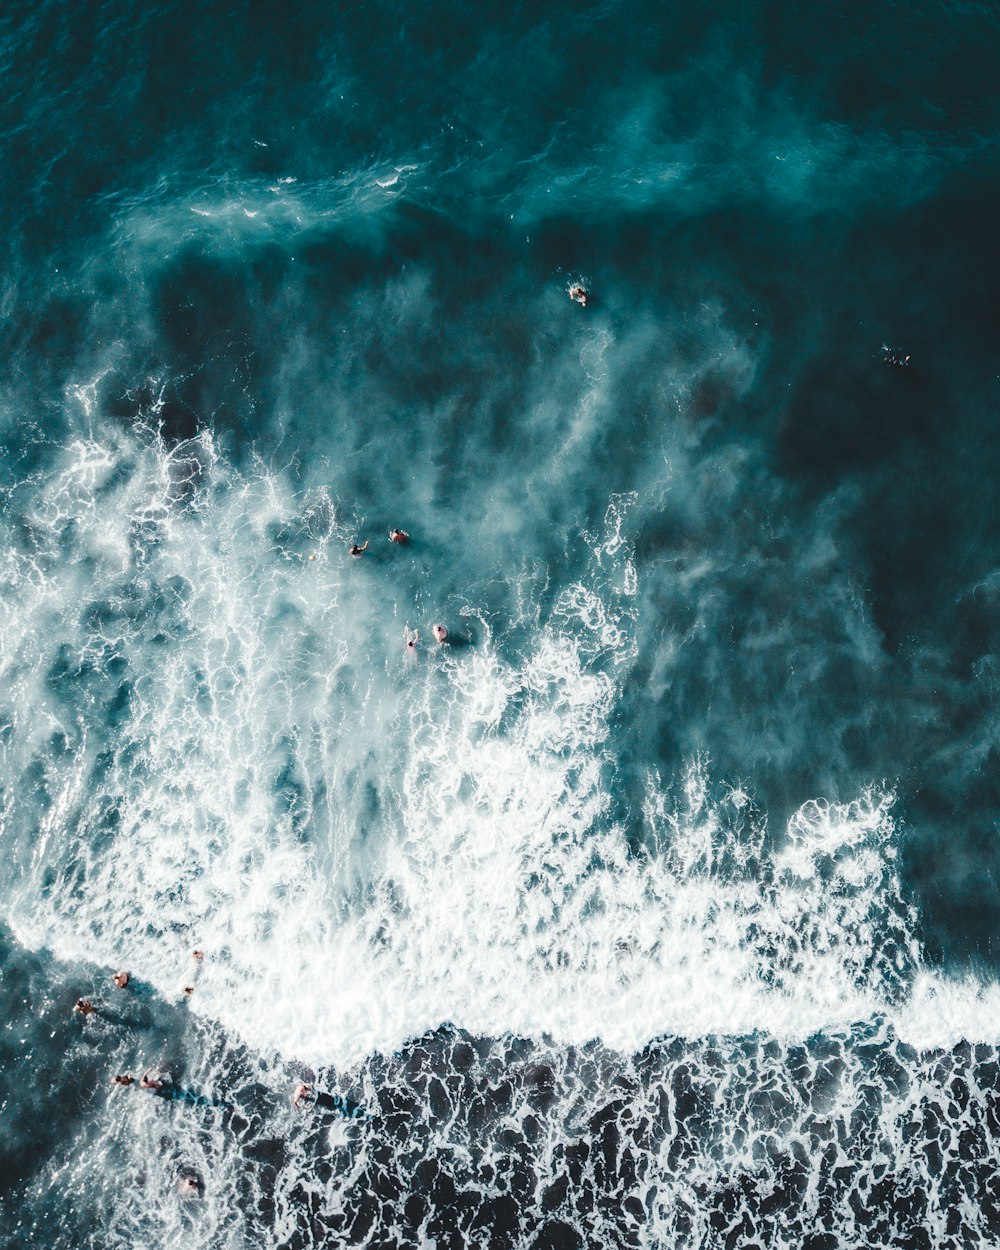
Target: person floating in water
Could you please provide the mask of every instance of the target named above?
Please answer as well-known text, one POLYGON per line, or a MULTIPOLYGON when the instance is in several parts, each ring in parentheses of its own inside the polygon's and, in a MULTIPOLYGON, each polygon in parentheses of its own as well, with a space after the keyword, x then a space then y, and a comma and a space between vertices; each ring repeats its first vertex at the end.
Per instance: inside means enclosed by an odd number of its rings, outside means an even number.
POLYGON ((125 989, 129 983, 129 973, 124 970, 119 970, 113 975, 112 979, 115 986, 119 989, 125 989))
POLYGON ((301 1081, 296 1087, 292 1096, 292 1105, 297 1109, 301 1109, 305 1106, 310 1105, 314 1100, 315 1095, 312 1086, 301 1081))
POLYGON ((184 1173, 178 1180, 177 1187, 180 1194, 187 1197, 200 1197, 202 1190, 201 1184, 199 1179, 194 1173, 184 1173))
POLYGON ((911 358, 910 354, 902 355, 894 350, 883 344, 882 349, 883 354, 882 358, 885 363, 892 367, 898 368, 907 367, 911 358))
POLYGON ((195 984, 201 973, 204 959, 204 952, 200 949, 196 949, 191 952, 191 957, 193 965, 185 982, 181 987, 184 997, 188 998, 192 996, 195 988, 195 984))
POLYGON ((391 529, 388 535, 389 541, 397 544, 404 545, 408 543, 410 537, 408 533, 400 529, 391 529))
POLYGON ((173 1081, 169 1074, 163 1071, 150 1069, 137 1082, 131 1073, 116 1074, 113 1078, 114 1086, 129 1087, 136 1085, 140 1089, 154 1094, 166 1100, 204 1106, 223 1106, 227 1104, 212 1099, 192 1089, 180 1089, 174 1086, 173 1081))
POLYGON ((312 1106, 319 1110, 335 1111, 349 1118, 358 1119, 366 1118, 362 1107, 337 1094, 332 1095, 324 1092, 316 1092, 312 1085, 300 1081, 292 1094, 292 1106, 299 1110, 312 1106))
POLYGON ((581 306, 586 307, 589 295, 585 287, 579 283, 574 283, 569 288, 568 293, 571 300, 580 304, 581 306))
POLYGON ((73 1008, 73 1012, 79 1014, 84 1017, 95 1013, 97 1010, 96 1006, 87 998, 81 998, 76 1001, 73 1008))
POLYGON ((364 554, 369 544, 369 540, 366 540, 363 545, 353 544, 349 546, 349 554, 353 557, 359 557, 364 554))
POLYGON ((404 649, 407 656, 415 657, 419 638, 419 634, 417 630, 411 631, 407 625, 404 632, 405 645, 404 649))
POLYGON ((448 631, 442 624, 434 624, 431 631, 435 641, 439 644, 444 644, 448 636, 448 631))

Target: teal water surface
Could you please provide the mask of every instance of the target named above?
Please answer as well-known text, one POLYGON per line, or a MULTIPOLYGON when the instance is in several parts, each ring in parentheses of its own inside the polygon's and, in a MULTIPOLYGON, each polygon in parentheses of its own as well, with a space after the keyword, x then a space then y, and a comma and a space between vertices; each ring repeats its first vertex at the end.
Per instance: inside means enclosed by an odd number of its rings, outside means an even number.
POLYGON ((5 1146, 3 1235, 10 1246, 477 1245, 488 1246, 987 1245, 1000 1217, 986 1159, 996 1147, 998 545, 996 520, 998 11, 976 4, 434 4, 296 5, 9 4, 0 20, 3 168, 0 410, 2 978, 12 1006, 0 1080, 5 1146), (288 1095, 301 1078, 367 1107, 367 1121, 293 1115, 288 1095), (157 1061, 192 1098, 170 1102, 108 1085, 114 1072, 157 1061), (71 1020, 74 999, 102 999, 98 1017, 71 1020), (136 984, 116 997, 108 977, 122 965, 136 984), (421 632, 414 662, 402 650, 405 627, 421 632), (114 1219, 93 1214, 124 1192, 114 1219))

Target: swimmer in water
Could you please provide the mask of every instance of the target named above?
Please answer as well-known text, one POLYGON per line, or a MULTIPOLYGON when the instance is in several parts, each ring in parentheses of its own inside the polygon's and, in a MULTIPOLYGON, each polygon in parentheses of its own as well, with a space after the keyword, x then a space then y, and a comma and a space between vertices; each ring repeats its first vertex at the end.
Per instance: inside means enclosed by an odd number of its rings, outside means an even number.
POLYGON ((154 1092, 160 1092, 164 1090, 167 1083, 162 1074, 153 1070, 148 1070, 141 1078, 139 1084, 140 1088, 154 1092))
POLYGON ((188 969, 188 976, 181 987, 183 996, 187 999, 194 994, 195 984, 201 975, 204 956, 202 949, 196 949, 191 952, 191 958, 193 961, 193 966, 188 969))
POLYGON ((339 1094, 331 1094, 324 1091, 316 1092, 311 1084, 301 1083, 296 1087, 292 1097, 292 1103, 295 1108, 300 1110, 310 1106, 319 1111, 335 1111, 350 1119, 362 1119, 366 1117, 362 1108, 339 1094))
POLYGON ((78 1013, 85 1017, 96 1012, 96 1008, 88 998, 80 998, 75 1003, 73 1009, 74 1013, 78 1013))
POLYGON ((435 640, 439 644, 443 644, 446 640, 448 636, 447 629, 442 625, 436 624, 432 626, 432 634, 435 640))
POLYGON ((200 1196, 201 1187, 197 1177, 191 1174, 187 1174, 180 1177, 178 1181, 178 1191, 185 1196, 200 1196))
POLYGON ((404 650, 408 656, 415 657, 416 649, 419 639, 419 633, 415 629, 412 633, 407 625, 404 633, 405 643, 404 650))
POLYGON ((404 545, 409 542, 409 534, 401 529, 393 529, 389 531, 389 541, 397 544, 404 545))
POLYGON ((127 1087, 132 1085, 134 1081, 134 1077, 130 1074, 129 1073, 115 1075, 113 1079, 113 1084, 120 1086, 127 1087))
POLYGON ((366 550, 369 544, 367 539, 363 545, 352 544, 349 548, 349 554, 353 557, 360 557, 366 550))
POLYGON ((298 1084, 295 1089, 292 1096, 292 1105, 297 1109, 301 1109, 312 1102, 314 1097, 312 1086, 304 1082, 298 1084))
POLYGON ((578 303, 585 308, 588 298, 588 293, 583 285, 579 283, 575 283, 569 287, 568 293, 571 300, 578 303))
POLYGON ((115 972, 112 978, 114 985, 120 989, 124 989, 128 986, 129 980, 129 972, 122 970, 115 972))

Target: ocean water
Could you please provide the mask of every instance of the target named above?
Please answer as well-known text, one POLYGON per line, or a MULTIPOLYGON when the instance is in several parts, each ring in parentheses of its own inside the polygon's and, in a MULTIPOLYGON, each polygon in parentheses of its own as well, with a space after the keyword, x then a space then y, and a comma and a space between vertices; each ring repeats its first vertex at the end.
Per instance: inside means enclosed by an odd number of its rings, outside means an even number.
POLYGON ((476 1247, 491 1250, 834 1250, 888 1245, 945 1250, 1000 1245, 1000 775, 1000 534, 998 530, 1000 10, 988 3, 650 3, 256 5, 39 2, 0 13, 0 223, 0 1246, 55 1250, 476 1247), (150 1068, 167 1075, 162 1096, 112 1081, 150 1068), (291 1106, 300 1081, 322 1092, 321 1106, 291 1106))

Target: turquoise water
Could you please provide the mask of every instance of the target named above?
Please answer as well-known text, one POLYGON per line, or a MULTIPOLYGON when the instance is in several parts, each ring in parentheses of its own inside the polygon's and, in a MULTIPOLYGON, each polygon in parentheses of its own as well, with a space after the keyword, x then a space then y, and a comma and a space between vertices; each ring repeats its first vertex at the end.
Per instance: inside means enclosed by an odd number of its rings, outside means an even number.
POLYGON ((8 6, 0 22, 3 156, 0 418, 0 974, 9 1011, 0 1043, 0 1236, 9 1247, 478 1246, 988 1246, 1000 1225, 993 1165, 998 1090, 997 475, 997 12, 989 6, 633 4, 409 7, 8 6), (111 1081, 149 1068, 169 1075, 164 1097, 111 1081), (301 1081, 323 1094, 319 1106, 291 1107, 301 1081))

